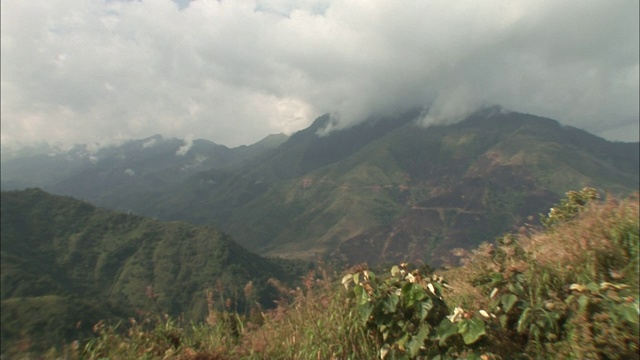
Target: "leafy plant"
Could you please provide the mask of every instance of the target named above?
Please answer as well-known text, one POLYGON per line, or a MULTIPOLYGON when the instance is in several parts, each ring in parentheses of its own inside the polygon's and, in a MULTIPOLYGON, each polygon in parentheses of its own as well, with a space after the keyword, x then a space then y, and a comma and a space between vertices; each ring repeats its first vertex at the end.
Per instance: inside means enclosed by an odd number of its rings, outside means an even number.
POLYGON ((434 274, 425 266, 411 270, 408 264, 402 264, 391 268, 389 276, 378 278, 372 271, 364 270, 344 276, 342 283, 347 287, 353 282, 353 291, 361 319, 377 340, 380 358, 403 359, 427 358, 432 359, 449 359, 474 350, 471 346, 480 340, 485 333, 485 323, 483 319, 457 308, 453 315, 449 315, 449 309, 442 296, 444 291, 448 286, 444 279, 434 274))
POLYGON ((550 228, 556 225, 574 218, 582 209, 584 209, 588 202, 599 199, 597 191, 593 188, 586 187, 579 191, 570 191, 566 193, 566 198, 561 200, 561 202, 556 206, 551 208, 547 215, 541 215, 541 222, 546 228, 550 228))
MULTIPOLYGON (((536 347, 536 353, 545 354, 539 344, 558 341, 562 335, 562 325, 566 318, 566 306, 558 306, 552 294, 554 293, 553 282, 548 272, 543 274, 541 283, 532 278, 531 268, 517 267, 517 259, 527 259, 527 254, 522 252, 522 248, 508 235, 499 241, 500 246, 494 256, 494 261, 501 265, 498 272, 491 272, 488 278, 487 288, 491 289, 489 307, 491 314, 497 321, 500 331, 504 336, 508 336, 517 344, 521 346, 532 344, 536 347)), ((528 267, 533 265, 529 262, 528 267)))
POLYGON ((517 239, 509 235, 498 240, 496 245, 473 262, 492 264, 474 278, 474 285, 483 288, 490 300, 488 307, 499 326, 495 336, 489 336, 487 341, 499 344, 498 336, 506 336, 533 358, 569 358, 573 359, 594 358, 625 358, 638 352, 638 303, 636 299, 638 288, 637 257, 638 251, 638 200, 621 202, 611 199, 598 206, 587 205, 598 197, 595 189, 586 188, 579 192, 571 192, 542 220, 547 230, 517 239))

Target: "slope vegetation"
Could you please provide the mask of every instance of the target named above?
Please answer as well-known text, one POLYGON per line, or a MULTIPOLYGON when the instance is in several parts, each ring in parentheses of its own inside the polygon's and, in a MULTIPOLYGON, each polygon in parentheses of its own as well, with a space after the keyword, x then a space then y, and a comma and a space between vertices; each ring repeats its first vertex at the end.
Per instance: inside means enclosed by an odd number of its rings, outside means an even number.
MULTIPOLYGON (((323 254, 349 262, 385 263, 407 261, 423 261, 430 264, 439 264, 450 260, 450 250, 458 247, 469 248, 528 222, 536 222, 537 216, 573 187, 591 186, 618 194, 627 194, 638 189, 638 144, 613 143, 573 128, 564 127, 552 120, 491 108, 478 112, 457 125, 420 128, 410 121, 395 121, 396 127, 382 133, 355 151, 297 177, 280 179, 236 208, 227 219, 211 219, 236 237, 239 242, 256 251, 293 257, 313 258, 323 254)), ((307 142, 325 141, 309 136, 307 142)), ((211 204, 216 204, 214 189, 211 204)))
POLYGON ((160 309, 170 314, 193 320, 202 319, 207 312, 206 290, 222 288, 216 296, 228 298, 233 308, 242 308, 247 301, 257 301, 268 306, 277 291, 266 283, 271 276, 286 281, 296 277, 295 272, 305 265, 266 259, 248 252, 216 229, 175 222, 163 223, 145 218, 104 210, 74 199, 51 195, 38 189, 30 189, 22 191, 1 192, 2 321, 2 344, 28 337, 37 344, 42 341, 49 343, 69 338, 72 334, 87 333, 98 319, 133 316, 139 309, 160 309), (241 296, 243 287, 252 281, 255 296, 250 300, 241 296))

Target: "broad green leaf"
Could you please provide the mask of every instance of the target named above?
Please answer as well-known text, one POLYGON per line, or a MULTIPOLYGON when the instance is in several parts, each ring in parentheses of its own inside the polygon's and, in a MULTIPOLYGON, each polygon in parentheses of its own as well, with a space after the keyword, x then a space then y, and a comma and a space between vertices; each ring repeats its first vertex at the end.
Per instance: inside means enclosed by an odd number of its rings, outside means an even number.
POLYGON ((363 287, 361 285, 357 285, 357 283, 354 287, 353 291, 356 298, 356 299, 360 299, 363 291, 364 291, 363 287))
POLYGON ((511 310, 517 301, 518 299, 516 295, 512 294, 505 294, 501 296, 501 302, 503 306, 504 312, 507 313, 511 310))
POLYGON ((427 297, 427 294, 423 288, 418 284, 412 284, 411 297, 413 301, 420 301, 427 297))
POLYGON ((521 284, 516 282, 517 283, 509 283, 508 288, 510 292, 522 298, 525 294, 524 295, 524 290, 521 284))
POLYGON ((395 313, 397 308, 397 304, 399 303, 400 299, 396 294, 390 294, 387 298, 384 303, 384 311, 388 313, 395 313))
POLYGON ((419 317, 420 322, 424 321, 424 319, 428 316, 429 312, 433 307, 434 306, 433 301, 431 298, 427 297, 427 298, 423 300, 420 304, 419 317))
POLYGON ((623 319, 633 324, 638 324, 639 322, 639 316, 638 311, 635 305, 631 304, 623 304, 621 305, 616 307, 616 312, 621 315, 623 319))
POLYGON ((405 300, 405 301, 410 299, 411 297, 411 295, 413 284, 407 282, 403 284, 401 288, 401 295, 405 300))
POLYGON ((463 320, 463 321, 468 323, 466 331, 462 334, 465 344, 469 345, 475 343, 481 336, 485 335, 485 323, 481 319, 475 318, 471 318, 473 319, 463 320))
POLYGON ((371 303, 367 303, 363 305, 361 305, 358 307, 360 315, 364 323, 367 323, 373 311, 374 307, 375 306, 371 303))
POLYGON ((364 305, 370 302, 368 301, 370 300, 368 295, 364 289, 364 287, 360 285, 356 285, 354 288, 354 293, 356 296, 356 300, 358 301, 358 305, 364 305))
POLYGON ((417 356, 420 349, 428 335, 430 330, 430 326, 426 323, 423 323, 419 330, 417 335, 413 337, 407 345, 407 347, 410 357, 414 357, 417 356))
POLYGON ((491 299, 488 305, 489 309, 490 309, 494 311, 501 303, 501 297, 496 297, 491 299))
POLYGON ((493 273, 490 275, 491 281, 489 288, 490 287, 495 287, 502 283, 504 280, 504 278, 502 274, 500 273, 493 273))
POLYGON ((453 323, 447 319, 443 319, 440 323, 436 329, 437 337, 439 342, 439 346, 444 347, 447 339, 454 335, 458 332, 458 327, 453 323))
POLYGON ((408 308, 412 308, 416 301, 420 301, 426 294, 420 285, 407 282, 403 285, 401 295, 405 302, 405 306, 408 308))
POLYGON ((463 334, 467 332, 468 332, 469 327, 469 323, 468 320, 462 320, 457 323, 458 333, 463 334))

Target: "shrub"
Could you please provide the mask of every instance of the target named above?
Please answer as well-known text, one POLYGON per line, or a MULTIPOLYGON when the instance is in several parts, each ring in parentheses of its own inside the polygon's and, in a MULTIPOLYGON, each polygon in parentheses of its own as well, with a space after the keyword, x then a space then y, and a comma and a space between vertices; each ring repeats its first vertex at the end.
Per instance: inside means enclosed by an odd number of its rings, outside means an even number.
POLYGON ((449 359, 458 358, 463 355, 473 358, 477 353, 482 353, 479 346, 473 346, 485 333, 485 324, 479 315, 474 316, 458 307, 451 316, 442 295, 448 286, 443 278, 432 273, 430 268, 425 266, 411 270, 408 264, 402 264, 391 268, 389 276, 378 278, 372 271, 366 270, 346 275, 341 282, 347 287, 353 282, 353 291, 362 322, 376 339, 380 359, 405 359, 425 358, 449 359))

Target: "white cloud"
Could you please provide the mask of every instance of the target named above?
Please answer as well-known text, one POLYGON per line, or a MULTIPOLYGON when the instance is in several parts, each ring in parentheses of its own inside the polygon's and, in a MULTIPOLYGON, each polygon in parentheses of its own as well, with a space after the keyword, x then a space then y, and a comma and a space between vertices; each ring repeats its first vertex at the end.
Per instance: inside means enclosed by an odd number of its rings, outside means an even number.
POLYGON ((462 120, 479 107, 487 104, 482 104, 476 92, 472 91, 468 85, 464 84, 452 89, 444 89, 435 99, 429 107, 425 115, 421 120, 421 123, 426 126, 444 124, 457 122, 462 120))
POLYGON ((151 138, 142 144, 142 147, 145 148, 149 148, 154 146, 157 142, 157 138, 151 138))
POLYGON ((185 139, 182 146, 176 151, 176 155, 179 156, 185 156, 191 148, 193 145, 193 136, 189 134, 185 139))
POLYGON ((338 121, 336 128, 345 127, 371 114, 384 114, 433 103, 427 121, 446 122, 458 119, 478 104, 498 103, 510 109, 548 116, 614 139, 637 140, 638 136, 618 129, 638 128, 638 21, 639 4, 635 1, 457 1, 320 0, 194 1, 106 1, 62 0, 28 2, 9 0, 1 2, 1 77, 2 145, 41 141, 106 143, 156 134, 183 138, 191 134, 230 146, 254 142, 270 133, 297 131, 311 123, 315 117, 330 111, 338 121))

